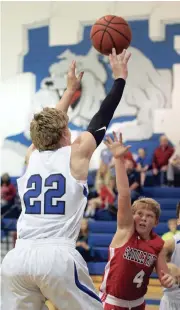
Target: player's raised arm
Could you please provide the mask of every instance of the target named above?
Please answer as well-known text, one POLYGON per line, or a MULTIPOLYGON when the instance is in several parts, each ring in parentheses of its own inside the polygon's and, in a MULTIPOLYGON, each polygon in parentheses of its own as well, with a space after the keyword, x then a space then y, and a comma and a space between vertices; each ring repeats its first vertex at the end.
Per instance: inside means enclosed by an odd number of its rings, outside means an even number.
MULTIPOLYGON (((56 108, 57 109, 67 113, 69 106, 71 105, 72 99, 77 89, 78 90, 80 86, 80 85, 84 72, 80 72, 80 73, 77 77, 76 74, 76 62, 74 61, 73 60, 69 68, 67 76, 67 88, 62 97, 60 101, 57 103, 56 108)), ((32 143, 31 146, 28 148, 27 153, 25 159, 25 165, 28 165, 29 159, 32 153, 35 149, 35 147, 32 143)))
POLYGON ((125 84, 126 79, 128 75, 128 71, 127 66, 129 59, 131 55, 128 51, 124 50, 120 55, 116 55, 115 49, 114 48, 109 56, 110 63, 115 80, 111 90, 107 96, 103 101, 99 110, 94 116, 90 122, 86 132, 82 133, 75 141, 74 144, 79 144, 80 156, 89 160, 97 146, 101 143, 104 137, 107 128, 120 101, 122 96, 125 84))
POLYGON ((67 76, 67 88, 62 97, 60 101, 57 103, 56 108, 67 113, 69 106, 71 105, 72 99, 75 93, 80 87, 81 82, 84 72, 80 72, 80 73, 77 77, 76 74, 76 61, 72 61, 72 62, 69 68, 67 76))
POLYGON ((123 143, 122 138, 122 134, 120 134, 119 138, 119 140, 117 136, 113 131, 114 141, 109 137, 107 137, 107 139, 105 143, 108 148, 111 152, 114 157, 115 161, 116 181, 118 193, 118 205, 117 222, 118 228, 122 229, 126 228, 130 228, 133 227, 133 217, 131 207, 131 201, 129 185, 127 174, 124 163, 124 155, 128 150, 131 146, 124 146, 123 143))

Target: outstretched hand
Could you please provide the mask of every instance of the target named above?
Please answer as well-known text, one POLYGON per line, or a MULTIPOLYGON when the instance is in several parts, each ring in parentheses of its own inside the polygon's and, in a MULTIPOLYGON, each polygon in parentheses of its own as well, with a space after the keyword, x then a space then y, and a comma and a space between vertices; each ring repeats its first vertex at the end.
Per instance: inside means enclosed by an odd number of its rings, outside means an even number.
POLYGON ((67 76, 67 89, 70 91, 74 92, 80 88, 81 81, 83 76, 84 72, 80 72, 80 73, 77 77, 76 74, 76 61, 72 61, 72 62, 69 68, 67 76))
POLYGON ((120 132, 119 137, 118 139, 116 132, 113 132, 114 142, 109 135, 108 137, 107 137, 104 143, 111 152, 114 157, 115 158, 122 157, 128 151, 131 146, 130 145, 126 146, 123 144, 122 135, 120 132))
POLYGON ((128 51, 124 49, 122 53, 118 55, 117 56, 116 51, 114 47, 112 50, 112 54, 109 55, 109 59, 113 74, 113 75, 115 79, 119 78, 123 78, 125 80, 127 79, 128 73, 128 67, 127 65, 129 60, 131 56, 131 53, 128 51))
POLYGON ((162 269, 161 272, 161 279, 160 279, 162 286, 164 286, 166 288, 171 288, 175 282, 175 280, 173 276, 167 273, 165 273, 162 269))

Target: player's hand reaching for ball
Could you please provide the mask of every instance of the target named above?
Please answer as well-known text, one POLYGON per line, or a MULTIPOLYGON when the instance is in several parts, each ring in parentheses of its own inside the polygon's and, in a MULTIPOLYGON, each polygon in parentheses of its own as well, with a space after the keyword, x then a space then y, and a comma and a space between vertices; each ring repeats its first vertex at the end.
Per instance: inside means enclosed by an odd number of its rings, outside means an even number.
POLYGON ((128 67, 127 65, 129 60, 131 56, 131 53, 128 51, 124 49, 122 53, 118 55, 117 56, 116 51, 114 47, 112 50, 112 54, 109 55, 109 59, 113 74, 114 78, 115 79, 122 78, 125 80, 127 79, 128 73, 128 67))
POLYGON ((67 90, 73 92, 74 92, 80 88, 81 81, 83 76, 84 72, 80 72, 80 73, 77 77, 76 74, 76 61, 72 61, 72 62, 69 68, 67 76, 67 90))
POLYGON ((131 146, 130 145, 126 146, 123 144, 122 135, 120 132, 119 137, 118 139, 116 132, 113 132, 114 141, 108 136, 104 142, 107 147, 111 152, 115 159, 116 158, 121 157, 128 151, 131 146))

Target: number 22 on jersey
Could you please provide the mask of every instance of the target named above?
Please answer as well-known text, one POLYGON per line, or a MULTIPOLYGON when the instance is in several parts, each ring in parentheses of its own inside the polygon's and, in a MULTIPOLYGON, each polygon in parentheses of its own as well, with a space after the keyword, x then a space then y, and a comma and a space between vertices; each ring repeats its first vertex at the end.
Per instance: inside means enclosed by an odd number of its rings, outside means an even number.
POLYGON ((30 177, 27 182, 27 190, 23 197, 23 199, 26 209, 25 214, 42 214, 40 213, 48 214, 57 214, 61 215, 65 214, 65 201, 61 200, 61 201, 57 200, 63 197, 66 192, 66 181, 65 177, 61 174, 52 174, 43 181, 41 176, 39 174, 35 174, 30 177), (40 200, 39 196, 42 194, 42 188, 48 189, 44 193, 40 200), (55 198, 56 202, 54 205, 53 201, 55 198), (44 208, 44 212, 42 212, 42 208, 44 208))

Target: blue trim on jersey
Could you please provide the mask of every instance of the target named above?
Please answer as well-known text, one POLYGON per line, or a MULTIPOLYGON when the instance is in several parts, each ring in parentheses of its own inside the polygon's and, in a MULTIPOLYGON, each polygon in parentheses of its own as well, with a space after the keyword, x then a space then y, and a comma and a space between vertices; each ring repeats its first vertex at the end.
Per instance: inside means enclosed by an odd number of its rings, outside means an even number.
POLYGON ((178 244, 180 243, 180 240, 179 240, 175 243, 178 244))
POLYGON ((86 198, 87 198, 88 194, 87 188, 84 186, 83 187, 83 193, 86 198))
POLYGON ((87 294, 91 297, 95 299, 100 302, 101 302, 100 298, 93 292, 81 283, 80 282, 78 278, 77 268, 76 267, 75 262, 74 264, 74 269, 75 283, 78 288, 82 291, 87 294))

